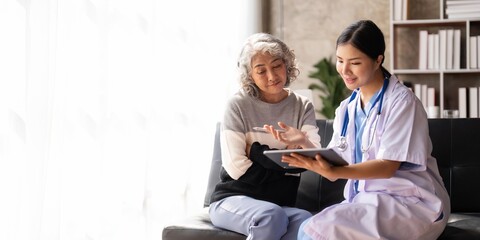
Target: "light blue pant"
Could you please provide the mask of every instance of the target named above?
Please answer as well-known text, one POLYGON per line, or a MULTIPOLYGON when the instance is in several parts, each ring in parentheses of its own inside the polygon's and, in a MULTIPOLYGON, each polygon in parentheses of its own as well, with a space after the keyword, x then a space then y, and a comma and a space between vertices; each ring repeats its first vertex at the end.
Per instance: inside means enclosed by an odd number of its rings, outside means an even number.
POLYGON ((232 196, 210 204, 209 214, 212 222, 215 226, 243 234, 247 236, 247 240, 296 240, 300 225, 303 221, 312 216, 311 213, 305 210, 291 207, 282 207, 270 202, 258 200, 245 196, 232 196))

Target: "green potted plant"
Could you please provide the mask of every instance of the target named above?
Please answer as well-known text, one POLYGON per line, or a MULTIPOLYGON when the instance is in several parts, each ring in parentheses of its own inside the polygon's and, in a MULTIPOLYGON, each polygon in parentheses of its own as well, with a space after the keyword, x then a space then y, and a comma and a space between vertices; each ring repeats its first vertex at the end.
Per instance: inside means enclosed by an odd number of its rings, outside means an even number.
POLYGON ((334 62, 327 58, 322 58, 318 63, 314 65, 317 70, 309 74, 309 77, 319 80, 321 84, 311 83, 308 88, 313 91, 318 89, 323 94, 319 95, 324 107, 320 110, 316 110, 328 119, 333 119, 335 115, 335 110, 339 105, 341 101, 347 97, 349 92, 344 83, 343 80, 336 70, 336 67, 334 62))

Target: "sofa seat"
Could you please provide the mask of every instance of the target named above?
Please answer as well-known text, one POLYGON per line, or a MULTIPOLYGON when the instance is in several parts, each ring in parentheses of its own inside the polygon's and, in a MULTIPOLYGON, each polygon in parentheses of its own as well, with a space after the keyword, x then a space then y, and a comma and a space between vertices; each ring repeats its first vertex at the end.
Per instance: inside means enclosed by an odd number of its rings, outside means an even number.
POLYGON ((213 226, 210 220, 208 212, 208 207, 206 207, 199 212, 192 216, 174 224, 164 228, 162 235, 162 240, 180 240, 195 239, 202 240, 200 239, 219 240, 245 240, 246 236, 233 232, 226 230, 220 229, 213 226))

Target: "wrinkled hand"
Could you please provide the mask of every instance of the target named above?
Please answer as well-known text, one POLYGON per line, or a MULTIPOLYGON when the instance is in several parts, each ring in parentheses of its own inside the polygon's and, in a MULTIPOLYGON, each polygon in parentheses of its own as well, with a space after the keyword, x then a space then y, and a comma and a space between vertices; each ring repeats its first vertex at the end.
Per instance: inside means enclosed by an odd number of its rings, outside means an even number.
POLYGON ((274 138, 286 144, 288 148, 292 149, 294 148, 298 148, 303 145, 305 144, 307 138, 305 133, 295 128, 289 126, 282 122, 278 122, 279 127, 285 132, 276 130, 275 129, 272 125, 264 125, 264 128, 272 134, 274 138))

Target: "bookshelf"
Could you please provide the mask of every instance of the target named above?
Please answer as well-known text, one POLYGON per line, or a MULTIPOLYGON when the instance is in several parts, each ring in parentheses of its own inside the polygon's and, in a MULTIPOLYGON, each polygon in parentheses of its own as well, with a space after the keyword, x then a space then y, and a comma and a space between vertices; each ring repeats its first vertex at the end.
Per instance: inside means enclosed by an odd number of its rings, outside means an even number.
MULTIPOLYGON (((476 48, 480 49, 480 0, 474 0, 462 1, 478 4, 478 14, 462 15, 450 15, 446 12, 458 12, 452 6, 452 2, 460 3, 460 0, 390 0, 390 65, 390 71, 402 81, 411 83, 413 85, 424 85, 435 90, 434 105, 438 106, 438 117, 443 117, 444 110, 457 110, 464 107, 459 104, 464 102, 459 99, 459 88, 467 88, 467 104, 470 105, 468 93, 470 88, 476 88, 480 94, 480 53, 476 53, 477 66, 472 66, 471 52, 474 48, 469 37, 477 36, 478 44, 476 48), (425 51, 425 42, 421 42, 420 37, 422 30, 430 35, 437 35, 437 40, 424 40, 434 45, 429 51, 425 51), (449 31, 456 32, 451 34, 457 34, 456 38, 443 36, 449 31), (428 63, 424 61, 428 58, 428 63)), ((480 99, 476 99, 476 105, 480 106, 480 99)))

